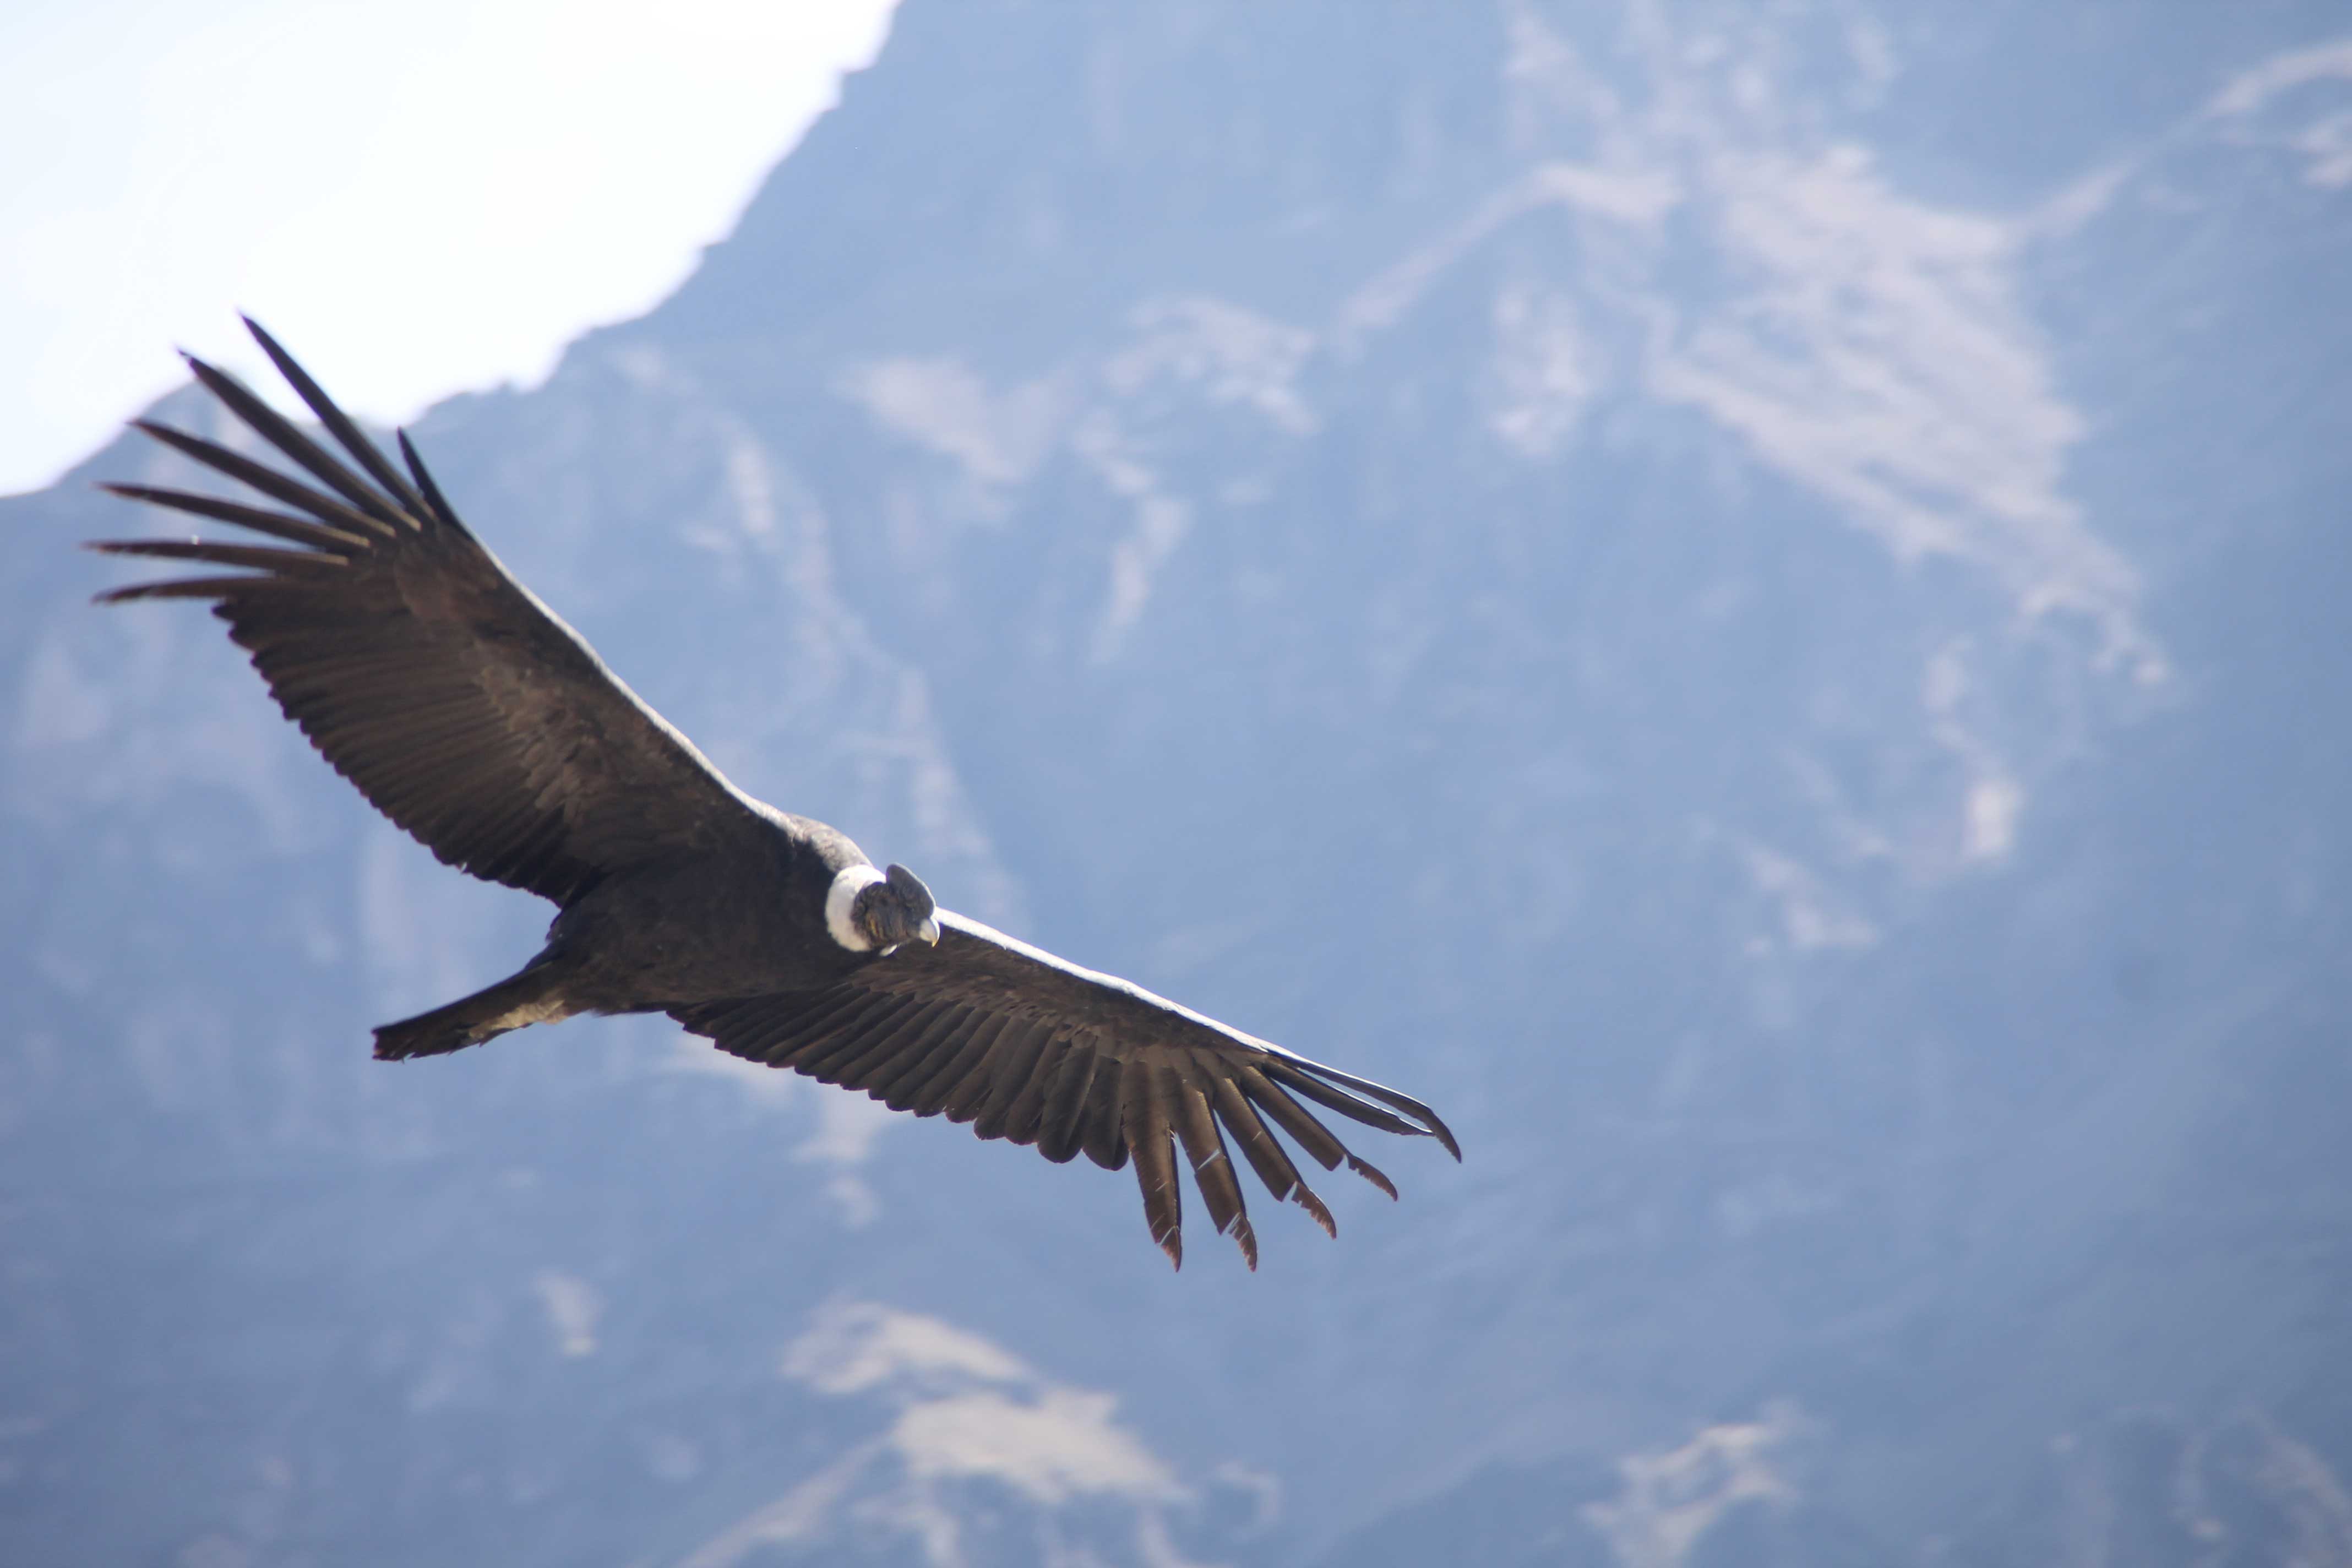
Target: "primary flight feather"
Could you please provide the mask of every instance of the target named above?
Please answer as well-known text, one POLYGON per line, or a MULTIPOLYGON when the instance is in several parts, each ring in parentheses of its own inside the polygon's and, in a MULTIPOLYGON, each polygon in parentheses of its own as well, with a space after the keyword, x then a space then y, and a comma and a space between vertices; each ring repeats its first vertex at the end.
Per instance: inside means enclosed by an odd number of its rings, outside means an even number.
POLYGON ((946 1117, 1066 1163, 1079 1153, 1109 1170, 1133 1162, 1152 1239, 1181 1265, 1180 1150, 1213 1224, 1256 1266, 1256 1246, 1228 1140, 1270 1192, 1336 1228, 1275 1129, 1328 1171, 1344 1163, 1393 1197, 1388 1178, 1349 1152, 1301 1100, 1368 1126, 1458 1145, 1442 1121, 1418 1100, 1281 1049, 1113 977, 1088 971, 944 909, 906 868, 877 868, 843 833, 748 797, 632 691, 460 523, 404 433, 394 465, 268 334, 248 320, 253 335, 344 456, 327 449, 226 374, 191 356, 196 379, 314 484, 189 434, 141 420, 138 428, 284 509, 142 485, 105 486, 125 497, 253 531, 277 545, 152 540, 97 542, 98 551, 228 568, 234 573, 138 584, 100 595, 100 603, 164 597, 210 601, 294 722, 374 806, 450 865, 556 903, 546 945, 520 972, 471 996, 375 1031, 375 1055, 388 1060, 454 1051, 513 1029, 578 1015, 663 1012, 729 1052, 868 1093, 897 1110, 946 1117))

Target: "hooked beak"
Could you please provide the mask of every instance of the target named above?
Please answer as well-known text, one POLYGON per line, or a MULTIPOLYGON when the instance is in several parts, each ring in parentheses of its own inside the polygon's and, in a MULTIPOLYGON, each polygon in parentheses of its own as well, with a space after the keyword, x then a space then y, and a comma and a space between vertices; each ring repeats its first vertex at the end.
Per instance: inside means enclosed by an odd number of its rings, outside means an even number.
POLYGON ((940 937, 940 927, 936 918, 927 917, 919 928, 916 934, 917 938, 927 945, 936 946, 940 937))

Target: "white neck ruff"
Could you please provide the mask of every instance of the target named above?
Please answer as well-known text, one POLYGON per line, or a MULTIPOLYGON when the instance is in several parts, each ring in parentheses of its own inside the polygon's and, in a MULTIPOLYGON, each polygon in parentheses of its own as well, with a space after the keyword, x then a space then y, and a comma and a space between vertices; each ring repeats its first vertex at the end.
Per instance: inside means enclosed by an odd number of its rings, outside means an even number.
POLYGON ((840 946, 852 952, 864 952, 874 951, 875 945, 850 917, 856 898, 868 887, 887 881, 884 873, 868 863, 845 867, 836 874, 826 895, 824 910, 827 931, 840 946))

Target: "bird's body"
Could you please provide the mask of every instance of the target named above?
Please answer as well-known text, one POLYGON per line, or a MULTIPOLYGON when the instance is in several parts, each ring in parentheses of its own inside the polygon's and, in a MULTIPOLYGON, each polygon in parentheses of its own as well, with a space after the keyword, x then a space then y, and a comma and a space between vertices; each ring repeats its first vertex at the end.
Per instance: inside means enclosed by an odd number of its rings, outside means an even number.
POLYGON ((511 987, 473 1008, 464 1002, 378 1030, 378 1054, 388 1058, 430 1055, 475 1044, 506 1029, 579 1015, 647 1012, 726 998, 823 990, 871 958, 843 947, 825 925, 824 899, 841 872, 869 864, 855 844, 833 829, 746 799, 738 819, 714 824, 710 847, 651 858, 618 869, 568 898, 551 922, 546 946, 511 987))
POLYGON ((664 1012, 732 1053, 867 1091, 896 1108, 961 1121, 1065 1162, 1079 1152, 1113 1170, 1133 1160, 1155 1240, 1181 1262, 1176 1149, 1182 1149, 1218 1230, 1234 1235, 1255 1267, 1255 1246, 1224 1140, 1230 1134, 1269 1190, 1332 1222, 1266 1124, 1269 1121, 1328 1169, 1343 1162, 1392 1193, 1298 1102, 1301 1098, 1382 1130, 1434 1136, 1459 1154, 1444 1123, 1418 1101, 1286 1052, 1108 976, 1084 970, 937 906, 910 871, 877 868, 838 830, 751 800, 632 692, 462 526, 403 436, 406 474, 389 462, 275 342, 255 326, 254 335, 358 469, 310 438, 225 374, 192 359, 196 376, 253 429, 326 489, 183 432, 142 424, 157 439, 279 503, 282 510, 186 491, 113 485, 119 494, 268 534, 282 547, 157 540, 104 542, 104 551, 229 567, 243 574, 136 584, 100 599, 193 598, 211 603, 294 721, 375 806, 451 865, 555 902, 547 945, 523 970, 476 994, 376 1031, 378 1056, 397 1058, 457 1050, 511 1029, 587 1013, 664 1012))
POLYGON ((730 826, 726 843, 707 853, 649 863, 595 885, 563 906, 550 929, 549 953, 580 970, 579 1011, 620 1012, 691 1001, 820 988, 837 981, 871 958, 843 948, 825 927, 824 900, 840 871, 869 863, 853 842, 822 824, 774 812, 753 801, 743 823, 730 826))

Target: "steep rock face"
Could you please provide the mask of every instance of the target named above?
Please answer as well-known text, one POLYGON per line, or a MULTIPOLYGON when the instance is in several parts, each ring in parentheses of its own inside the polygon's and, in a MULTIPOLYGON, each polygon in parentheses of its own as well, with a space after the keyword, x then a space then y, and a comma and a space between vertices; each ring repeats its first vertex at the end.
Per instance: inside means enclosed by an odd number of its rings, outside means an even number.
POLYGON ((908 5, 887 47, 670 303, 583 341, 543 390, 454 400, 417 431, 459 505, 510 563, 743 784, 920 868, 945 901, 1438 1102, 1469 1147, 1462 1170, 1395 1151, 1401 1207, 1342 1193, 1340 1244, 1276 1220, 1255 1279, 1207 1247, 1172 1281, 1140 1240, 1130 1189, 725 1063, 660 1027, 580 1025, 399 1071, 363 1061, 364 1027, 498 975, 532 947, 536 906, 463 883, 372 818, 304 750, 202 616, 81 609, 100 574, 58 547, 125 523, 76 485, 5 504, 7 911, 5 1398, 12 1541, 141 1554, 629 1559, 1423 1561, 1475 1541, 1497 1562, 2334 1561, 2347 1469, 2345 1272, 2346 573, 2349 44, 2317 7, 2243 8, 2177 35, 2132 7, 1980 8, 1962 23, 1856 5, 1426 8, 908 5))

